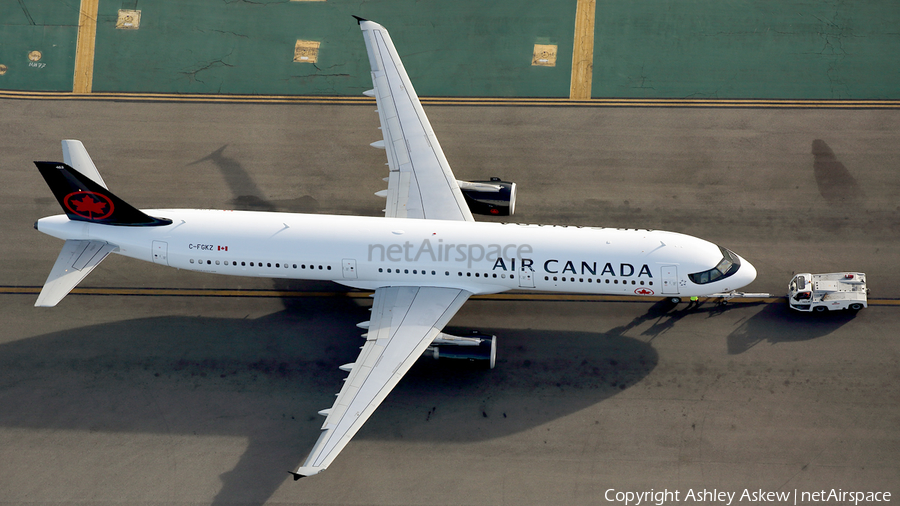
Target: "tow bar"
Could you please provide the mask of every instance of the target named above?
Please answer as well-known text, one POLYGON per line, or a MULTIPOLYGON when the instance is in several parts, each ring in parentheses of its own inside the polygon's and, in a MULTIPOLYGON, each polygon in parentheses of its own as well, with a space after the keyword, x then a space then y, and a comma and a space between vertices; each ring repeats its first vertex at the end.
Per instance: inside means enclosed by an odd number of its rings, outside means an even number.
POLYGON ((722 302, 726 303, 735 298, 768 298, 772 295, 768 293, 752 293, 740 292, 733 290, 729 292, 720 293, 716 293, 708 295, 708 297, 713 298, 720 298, 724 300, 722 302))

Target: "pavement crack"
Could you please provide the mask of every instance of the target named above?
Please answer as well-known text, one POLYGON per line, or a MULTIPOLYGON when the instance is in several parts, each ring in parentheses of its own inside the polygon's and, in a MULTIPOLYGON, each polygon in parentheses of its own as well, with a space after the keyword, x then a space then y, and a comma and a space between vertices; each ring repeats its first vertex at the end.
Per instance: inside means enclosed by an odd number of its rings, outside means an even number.
POLYGON ((204 81, 198 78, 198 74, 211 69, 223 67, 233 67, 235 66, 226 62, 223 60, 232 54, 230 51, 229 54, 220 59, 211 60, 203 64, 199 68, 178 72, 178 74, 185 76, 191 82, 205 83, 204 81))
POLYGON ((21 7, 25 15, 29 22, 32 26, 36 25, 36 24, 29 11, 24 3, 24 0, 18 0, 21 7))

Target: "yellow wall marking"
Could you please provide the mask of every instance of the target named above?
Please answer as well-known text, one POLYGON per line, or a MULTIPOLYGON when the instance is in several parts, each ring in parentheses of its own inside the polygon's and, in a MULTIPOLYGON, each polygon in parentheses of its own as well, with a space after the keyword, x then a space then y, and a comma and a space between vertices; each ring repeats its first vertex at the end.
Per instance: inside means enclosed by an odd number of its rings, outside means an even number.
POLYGON ((320 46, 320 41, 297 40, 295 45, 293 62, 317 63, 317 57, 320 46))
POLYGON ((92 89, 92 83, 97 20, 99 0, 81 0, 80 12, 76 48, 75 68, 73 86, 73 93, 90 93, 92 89))
POLYGON ((591 98, 594 40, 595 10, 595 0, 577 0, 576 17, 574 35, 573 59, 570 90, 570 99, 577 100, 587 100, 591 98))
POLYGON ((117 29, 139 29, 140 26, 141 10, 134 10, 120 9, 118 12, 118 16, 116 26, 117 29))
POLYGON ((553 45, 535 44, 533 52, 532 66, 544 66, 555 67, 557 56, 557 45, 553 45))

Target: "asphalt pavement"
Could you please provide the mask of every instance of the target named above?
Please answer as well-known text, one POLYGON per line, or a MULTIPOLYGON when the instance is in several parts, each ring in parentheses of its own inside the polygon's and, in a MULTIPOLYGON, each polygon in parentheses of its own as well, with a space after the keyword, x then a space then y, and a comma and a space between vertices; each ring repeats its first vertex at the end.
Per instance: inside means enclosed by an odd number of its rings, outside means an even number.
MULTIPOLYGON (((798 493, 833 489, 900 493, 900 390, 898 325, 900 209, 900 111, 857 109, 652 108, 431 106, 426 110, 454 172, 460 180, 500 176, 520 185, 515 222, 667 229, 701 237, 732 249, 756 265, 760 276, 747 290, 782 295, 793 272, 867 271, 873 298, 886 302, 854 314, 803 315, 791 312, 780 302, 717 305, 710 300, 691 310, 665 302, 469 301, 450 324, 456 329, 478 329, 499 335, 498 367, 491 372, 431 360, 419 362, 327 471, 295 483, 287 473, 304 459, 322 423, 316 412, 331 405, 343 375, 336 367, 355 358, 360 343, 355 323, 367 319, 368 299, 343 296, 338 284, 202 276, 112 255, 81 284, 86 287, 268 289, 334 292, 326 298, 70 295, 55 308, 33 308, 34 294, 1 293, 0 385, 0 503, 246 504, 624 504, 617 492, 679 491, 678 503, 702 490, 735 493, 734 505, 745 490, 798 493)), ((3 185, 0 189, 0 287, 40 287, 62 243, 32 229, 35 219, 61 211, 31 161, 61 159, 59 139, 81 139, 111 190, 136 207, 222 208, 380 215, 385 153, 367 146, 380 137, 374 105, 275 105, 108 101, 0 100, 3 185)))

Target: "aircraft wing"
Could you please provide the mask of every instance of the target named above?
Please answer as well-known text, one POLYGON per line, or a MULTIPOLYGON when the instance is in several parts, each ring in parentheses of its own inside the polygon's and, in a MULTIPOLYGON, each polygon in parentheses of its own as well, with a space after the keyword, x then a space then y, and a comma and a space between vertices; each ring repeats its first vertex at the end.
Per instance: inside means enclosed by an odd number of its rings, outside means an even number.
POLYGON ((316 474, 327 467, 351 439, 399 381, 468 298, 472 293, 459 289, 431 287, 384 287, 376 290, 365 343, 356 362, 341 367, 350 372, 333 406, 319 413, 326 416, 321 435, 306 460, 293 475, 295 479, 316 474))
POLYGON ((376 98, 383 139, 372 145, 386 150, 389 172, 387 193, 378 193, 387 198, 385 212, 388 217, 474 221, 469 209, 389 35, 386 29, 377 23, 357 18, 363 33, 372 71, 374 90, 365 93, 376 98))

